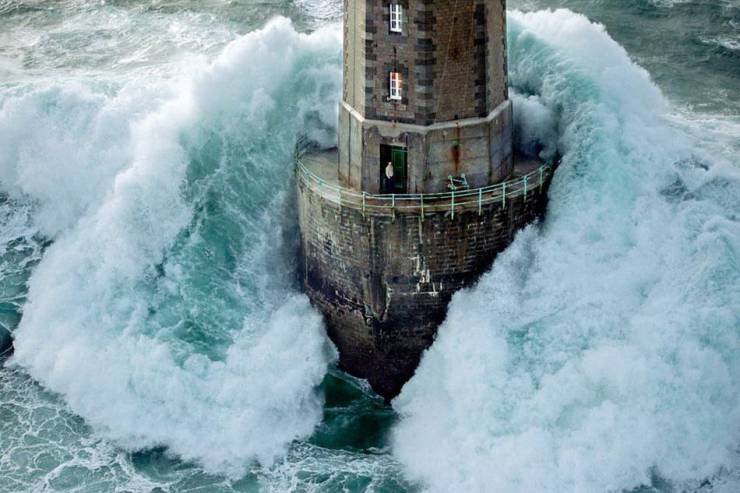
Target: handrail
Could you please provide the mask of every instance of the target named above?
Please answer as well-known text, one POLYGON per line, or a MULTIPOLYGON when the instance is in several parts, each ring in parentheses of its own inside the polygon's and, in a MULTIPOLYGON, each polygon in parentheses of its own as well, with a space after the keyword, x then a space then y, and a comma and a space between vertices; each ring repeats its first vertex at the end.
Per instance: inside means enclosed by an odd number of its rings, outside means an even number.
POLYGON ((544 182, 548 180, 553 170, 553 164, 544 164, 523 176, 484 187, 447 192, 418 194, 374 194, 356 191, 330 183, 313 173, 302 161, 301 156, 296 156, 296 173, 300 181, 308 185, 324 198, 344 208, 354 208, 369 213, 387 213, 391 215, 401 212, 418 212, 423 216, 426 212, 447 211, 454 216, 456 208, 476 208, 479 212, 484 204, 498 202, 505 207, 508 199, 525 196, 535 190, 541 190, 544 182))

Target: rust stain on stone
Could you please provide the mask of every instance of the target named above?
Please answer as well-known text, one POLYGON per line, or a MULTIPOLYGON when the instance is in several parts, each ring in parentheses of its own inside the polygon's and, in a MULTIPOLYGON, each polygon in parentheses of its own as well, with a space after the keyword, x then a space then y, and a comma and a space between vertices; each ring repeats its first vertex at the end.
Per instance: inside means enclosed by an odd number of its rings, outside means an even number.
POLYGON ((458 177, 460 173, 461 153, 460 139, 461 137, 461 130, 459 126, 455 130, 456 134, 455 143, 451 148, 451 155, 453 174, 458 177))

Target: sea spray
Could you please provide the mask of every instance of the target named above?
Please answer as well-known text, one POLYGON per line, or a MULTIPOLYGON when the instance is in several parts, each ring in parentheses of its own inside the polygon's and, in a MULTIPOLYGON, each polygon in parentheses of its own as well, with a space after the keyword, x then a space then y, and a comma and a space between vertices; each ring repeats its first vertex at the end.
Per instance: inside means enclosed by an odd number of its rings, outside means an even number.
POLYGON ((513 106, 518 109, 514 114, 514 146, 517 151, 530 157, 537 158, 547 162, 551 162, 557 159, 557 120, 554 112, 543 103, 537 95, 524 95, 514 90, 510 90, 510 96, 513 106))
MULTIPOLYGON (((666 120, 667 103, 645 73, 601 27, 574 13, 562 10, 525 14, 514 12, 509 17, 510 82, 519 93, 536 98, 555 118, 562 163, 553 182, 546 221, 523 232, 476 287, 456 295, 437 340, 394 405, 403 418, 394 433, 394 450, 410 477, 422 481, 431 491, 594 492, 629 490, 644 485, 693 489, 706 479, 710 483, 735 468, 740 437, 740 344, 738 331, 740 307, 740 228, 738 224, 740 185, 735 175, 723 172, 723 156, 704 155, 698 138, 666 120)), ((528 112, 531 108, 520 99, 515 111, 528 112)))
MULTIPOLYGON (((334 126, 336 99, 326 96, 338 93, 338 29, 332 28, 302 36, 283 18, 230 44, 212 64, 192 65, 192 75, 176 84, 171 96, 129 119, 95 134, 104 113, 115 113, 120 101, 113 97, 53 88, 28 96, 24 103, 34 105, 34 98, 50 99, 42 111, 54 113, 61 94, 71 106, 64 119, 27 143, 8 137, 18 147, 2 168, 16 179, 2 182, 6 191, 35 201, 44 231, 56 238, 31 276, 22 322, 14 333, 16 351, 11 363, 26 370, 47 388, 63 395, 66 402, 101 434, 130 449, 165 445, 171 453, 199 462, 208 469, 239 476, 253 460, 268 464, 284 454, 290 441, 310 434, 321 418, 321 398, 316 390, 332 357, 318 314, 291 288, 290 265, 270 271, 269 251, 280 245, 280 229, 265 209, 280 210, 290 185, 292 148, 298 128, 305 127, 319 139, 334 126), (83 141, 80 167, 70 164, 52 173, 27 173, 27 167, 37 168, 47 154, 33 155, 34 146, 46 138, 64 143, 83 141), (227 312, 208 317, 214 304, 227 312), (252 257, 265 260, 254 265, 252 257)), ((0 122, 17 118, 19 113, 6 104, 0 122)))

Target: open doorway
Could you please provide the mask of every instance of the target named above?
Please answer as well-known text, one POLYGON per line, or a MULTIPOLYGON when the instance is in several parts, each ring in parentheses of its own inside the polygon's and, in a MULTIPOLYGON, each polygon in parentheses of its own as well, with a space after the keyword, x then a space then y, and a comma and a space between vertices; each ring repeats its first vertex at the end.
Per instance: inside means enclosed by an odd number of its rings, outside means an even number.
POLYGON ((393 146, 381 144, 380 149, 380 192, 387 194, 402 194, 407 193, 407 149, 399 146, 393 146), (392 176, 388 178, 388 173, 386 169, 390 162, 393 170, 392 176))

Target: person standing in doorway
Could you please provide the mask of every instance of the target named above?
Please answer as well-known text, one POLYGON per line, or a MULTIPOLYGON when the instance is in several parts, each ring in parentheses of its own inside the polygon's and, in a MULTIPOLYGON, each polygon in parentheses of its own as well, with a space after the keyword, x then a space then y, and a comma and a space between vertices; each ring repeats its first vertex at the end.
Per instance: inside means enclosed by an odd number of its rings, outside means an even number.
POLYGON ((393 166, 390 160, 385 168, 384 177, 384 192, 389 194, 395 193, 395 184, 394 171, 393 166))

